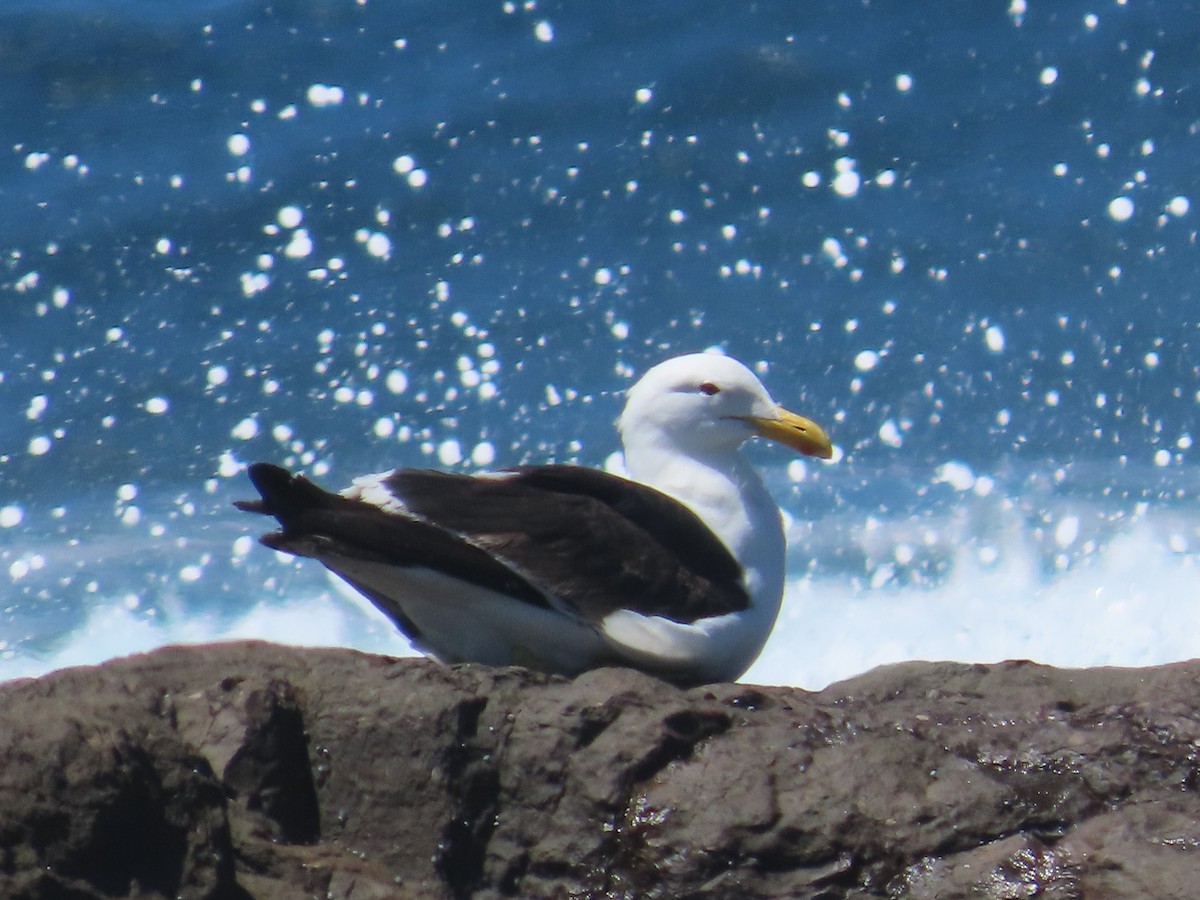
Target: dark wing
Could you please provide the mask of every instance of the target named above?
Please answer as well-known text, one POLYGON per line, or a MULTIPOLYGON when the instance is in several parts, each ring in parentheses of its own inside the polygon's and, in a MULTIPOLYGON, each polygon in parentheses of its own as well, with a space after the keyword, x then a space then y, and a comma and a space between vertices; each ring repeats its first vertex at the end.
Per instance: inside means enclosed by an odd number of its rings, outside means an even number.
POLYGON ((593 622, 622 607, 683 622, 746 609, 749 605, 738 563, 712 532, 687 508, 653 488, 594 470, 570 466, 534 466, 495 476, 472 476, 424 470, 399 470, 384 478, 380 484, 406 506, 412 517, 383 511, 370 504, 332 494, 275 466, 256 464, 248 472, 264 500, 238 504, 240 508, 276 516, 284 530, 263 540, 279 550, 319 540, 343 555, 432 568, 545 607, 549 593, 593 622))
MULTIPOLYGON (((438 527, 384 511, 372 505, 323 490, 302 476, 294 476, 278 466, 258 462, 250 466, 247 473, 263 499, 255 501, 238 501, 234 505, 243 510, 273 516, 278 520, 282 530, 264 535, 260 541, 270 548, 307 556, 325 553, 400 566, 421 565, 452 573, 456 578, 498 590, 532 604, 549 608, 551 604, 540 590, 487 552, 438 527)), ((392 603, 380 607, 392 613, 392 603)))
POLYGON ((563 465, 522 467, 499 475, 476 477, 426 470, 399 470, 384 479, 383 485, 417 517, 461 536, 471 544, 496 555, 533 582, 595 622, 620 607, 681 622, 747 609, 750 600, 742 584, 742 569, 727 548, 696 515, 673 498, 645 485, 593 469, 563 465))

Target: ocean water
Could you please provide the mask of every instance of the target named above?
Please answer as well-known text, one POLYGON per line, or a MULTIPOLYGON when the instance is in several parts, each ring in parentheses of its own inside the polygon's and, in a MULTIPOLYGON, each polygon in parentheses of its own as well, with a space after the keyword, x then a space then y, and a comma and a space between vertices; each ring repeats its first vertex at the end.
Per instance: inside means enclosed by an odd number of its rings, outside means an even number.
POLYGON ((817 687, 881 663, 905 659, 1033 659, 1063 665, 1141 665, 1200 656, 1198 451, 1200 214, 1200 4, 1184 0, 606 3, 179 0, 10 0, 0 11, 0 413, 0 679, 177 643, 243 637, 410 653, 402 637, 314 564, 278 556, 253 542, 263 524, 229 505, 251 494, 243 466, 261 458, 304 469, 330 488, 396 464, 471 470, 550 460, 602 465, 617 447, 613 421, 634 377, 667 355, 717 346, 756 367, 778 400, 825 423, 839 448, 832 463, 799 462, 779 447, 750 446, 789 521, 790 577, 778 628, 747 680, 817 687))

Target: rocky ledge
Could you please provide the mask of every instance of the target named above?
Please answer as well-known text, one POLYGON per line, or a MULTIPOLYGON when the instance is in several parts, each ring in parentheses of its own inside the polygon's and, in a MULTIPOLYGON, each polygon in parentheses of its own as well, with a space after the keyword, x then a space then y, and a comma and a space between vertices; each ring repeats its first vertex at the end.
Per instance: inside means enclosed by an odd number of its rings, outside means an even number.
POLYGON ((884 668, 816 693, 787 688, 720 685, 683 691, 629 670, 600 670, 571 681, 526 672, 246 643, 176 648, 0 686, 0 896, 8 898, 171 898, 640 897, 1193 898, 1200 882, 1200 662, 1139 670, 1063 671, 1021 662, 984 666, 914 663, 884 668))

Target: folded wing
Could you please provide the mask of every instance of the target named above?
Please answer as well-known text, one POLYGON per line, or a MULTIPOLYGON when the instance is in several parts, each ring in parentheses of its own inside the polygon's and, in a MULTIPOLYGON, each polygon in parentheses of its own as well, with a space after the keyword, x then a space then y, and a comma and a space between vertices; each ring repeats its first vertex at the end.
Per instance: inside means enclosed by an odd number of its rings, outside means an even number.
MULTIPOLYGON (((248 472, 263 500, 238 503, 240 508, 277 517, 282 530, 263 537, 265 545, 304 556, 353 558, 403 567, 420 567, 493 590, 522 602, 553 608, 596 624, 620 608, 684 623, 746 609, 750 601, 741 583, 741 568, 719 539, 688 508, 654 489, 604 472, 572 466, 531 466, 483 477, 408 468, 359 482, 345 495, 327 492, 306 479, 272 465, 256 463, 248 472)), ((403 598, 371 598, 397 619, 403 611, 384 606, 381 600, 403 603, 403 598)))

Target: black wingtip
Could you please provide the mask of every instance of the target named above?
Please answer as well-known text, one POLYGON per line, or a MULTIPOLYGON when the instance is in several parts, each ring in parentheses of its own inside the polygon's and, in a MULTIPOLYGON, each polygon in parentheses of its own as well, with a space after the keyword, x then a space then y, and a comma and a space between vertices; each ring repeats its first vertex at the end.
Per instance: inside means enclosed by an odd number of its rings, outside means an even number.
POLYGON ((270 515, 275 514, 270 499, 274 496, 278 496, 281 487, 292 478, 289 472, 277 466, 262 462, 251 464, 247 469, 247 474, 255 488, 260 492, 261 499, 233 501, 233 506, 242 511, 259 514, 270 515))
POLYGON ((287 470, 279 466, 268 463, 258 462, 250 465, 247 469, 247 475, 264 500, 269 502, 273 498, 285 494, 300 477, 294 476, 287 470))
POLYGON ((250 465, 247 470, 248 477, 261 495, 261 499, 234 501, 234 506, 239 510, 281 518, 304 509, 328 504, 331 495, 302 476, 296 475, 277 465, 259 462, 250 465))

